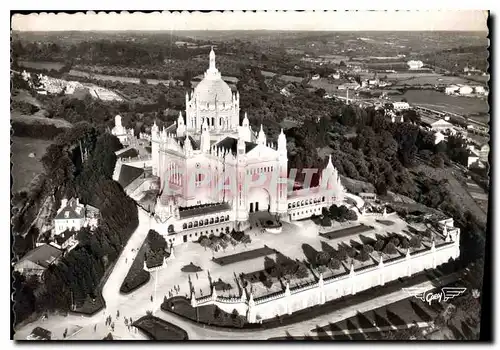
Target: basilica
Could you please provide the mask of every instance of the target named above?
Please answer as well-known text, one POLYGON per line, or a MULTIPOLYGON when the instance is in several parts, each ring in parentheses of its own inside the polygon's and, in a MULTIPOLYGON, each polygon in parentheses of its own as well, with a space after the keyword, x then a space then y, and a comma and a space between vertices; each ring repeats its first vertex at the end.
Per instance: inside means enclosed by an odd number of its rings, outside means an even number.
MULTIPOLYGON (((190 92, 186 93, 186 107, 184 116, 180 113, 176 123, 161 129, 155 123, 146 139, 151 140, 151 157, 134 163, 134 159, 121 160, 119 166, 125 165, 141 167, 150 167, 152 176, 159 180, 159 192, 154 209, 154 214, 157 230, 166 236, 167 240, 173 244, 197 240, 203 234, 215 234, 232 230, 244 230, 249 224, 249 217, 256 212, 268 212, 277 219, 295 220, 321 214, 322 208, 343 201, 345 190, 330 159, 327 166, 321 170, 321 179, 319 187, 296 189, 290 185, 287 152, 287 141, 282 129, 277 140, 268 140, 261 125, 258 133, 251 129, 246 113, 240 125, 240 98, 238 92, 233 92, 224 80, 216 66, 215 54, 212 48, 209 57, 209 66, 202 81, 190 92)), ((119 121, 113 132, 121 138, 129 135, 119 121)))

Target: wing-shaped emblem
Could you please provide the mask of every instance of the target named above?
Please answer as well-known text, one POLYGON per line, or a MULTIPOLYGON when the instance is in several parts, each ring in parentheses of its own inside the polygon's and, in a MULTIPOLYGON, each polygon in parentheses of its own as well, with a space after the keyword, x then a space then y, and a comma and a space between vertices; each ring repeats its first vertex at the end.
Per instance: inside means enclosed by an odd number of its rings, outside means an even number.
POLYGON ((401 288, 405 291, 411 296, 413 296, 423 301, 425 301, 425 296, 426 288, 421 288, 415 287, 417 288, 401 288))
POLYGON ((442 290, 444 296, 444 300, 443 301, 445 302, 465 292, 466 288, 464 287, 443 287, 442 290))

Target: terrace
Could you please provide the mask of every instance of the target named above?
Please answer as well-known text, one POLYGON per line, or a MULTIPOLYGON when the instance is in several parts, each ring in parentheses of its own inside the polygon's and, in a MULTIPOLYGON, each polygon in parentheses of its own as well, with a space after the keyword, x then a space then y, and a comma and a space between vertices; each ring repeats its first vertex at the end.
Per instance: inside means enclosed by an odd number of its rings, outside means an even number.
MULTIPOLYGON (((181 288, 177 295, 189 298, 192 288, 196 298, 208 297, 212 292, 211 287, 221 280, 225 287, 221 290, 217 289, 217 296, 226 298, 240 297, 244 288, 241 277, 248 283, 245 290, 252 291, 255 298, 282 292, 288 279, 291 290, 304 287, 316 281, 321 271, 325 279, 348 274, 350 269, 351 258, 343 259, 338 268, 309 266, 299 279, 289 272, 283 276, 270 269, 273 265, 283 266, 283 258, 294 263, 307 261, 320 252, 325 251, 330 253, 342 246, 348 245, 354 249, 353 261, 355 270, 360 270, 378 263, 382 255, 385 263, 405 255, 407 250, 397 246, 394 254, 372 251, 368 260, 360 261, 356 256, 363 245, 375 244, 381 237, 388 241, 392 235, 389 231, 396 232, 402 237, 410 238, 416 234, 420 235, 421 231, 409 232, 413 230, 397 215, 391 214, 392 225, 388 226, 377 222, 375 217, 359 217, 357 224, 341 223, 335 222, 329 230, 336 230, 344 233, 328 239, 320 235, 319 227, 310 220, 290 223, 282 222, 282 232, 278 234, 262 232, 262 227, 257 226, 258 218, 255 218, 251 229, 244 232, 252 238, 249 244, 240 244, 213 251, 209 247, 205 248, 198 243, 187 243, 175 247, 175 259, 170 260, 167 268, 158 271, 157 294, 160 301, 176 284, 181 288), (203 266, 203 271, 183 272, 182 268, 192 263, 197 266, 203 266)), ((431 247, 427 237, 421 237, 424 246, 431 247)))

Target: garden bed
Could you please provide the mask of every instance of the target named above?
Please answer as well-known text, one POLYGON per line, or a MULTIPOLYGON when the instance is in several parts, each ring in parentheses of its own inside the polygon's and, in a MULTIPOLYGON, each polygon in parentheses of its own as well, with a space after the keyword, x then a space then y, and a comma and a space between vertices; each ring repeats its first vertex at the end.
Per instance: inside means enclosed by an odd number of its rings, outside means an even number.
POLYGON ((120 288, 120 292, 126 294, 130 293, 136 290, 147 283, 150 278, 150 273, 144 270, 145 252, 146 254, 147 246, 145 242, 141 247, 134 260, 127 275, 124 280, 120 288))
POLYGON ((356 226, 343 229, 336 230, 325 233, 319 235, 328 239, 336 239, 345 237, 366 232, 373 230, 373 228, 372 227, 361 224, 356 226))
POLYGON ((243 261, 257 258, 273 254, 277 254, 275 250, 265 246, 265 247, 239 253, 231 255, 221 257, 212 259, 214 262, 222 266, 223 266, 243 261))
POLYGON ((153 340, 188 340, 188 335, 186 331, 181 328, 159 318, 151 315, 147 315, 142 317, 134 322, 132 325, 140 330, 153 340))

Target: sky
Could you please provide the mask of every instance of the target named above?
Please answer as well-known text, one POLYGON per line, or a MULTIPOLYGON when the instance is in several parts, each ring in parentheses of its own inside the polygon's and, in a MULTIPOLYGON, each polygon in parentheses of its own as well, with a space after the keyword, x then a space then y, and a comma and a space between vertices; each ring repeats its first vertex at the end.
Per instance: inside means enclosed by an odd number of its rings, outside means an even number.
POLYGON ((159 12, 146 14, 140 13, 123 13, 61 14, 47 13, 24 15, 13 15, 12 20, 12 29, 22 31, 54 31, 77 30, 85 31, 114 30, 293 30, 298 31, 302 30, 365 31, 375 30, 388 31, 424 31, 433 30, 440 31, 444 30, 459 31, 487 31, 487 12, 478 10, 443 10, 413 11, 387 11, 291 12, 232 12, 203 13, 199 12, 190 13, 186 12, 180 13, 159 12))

